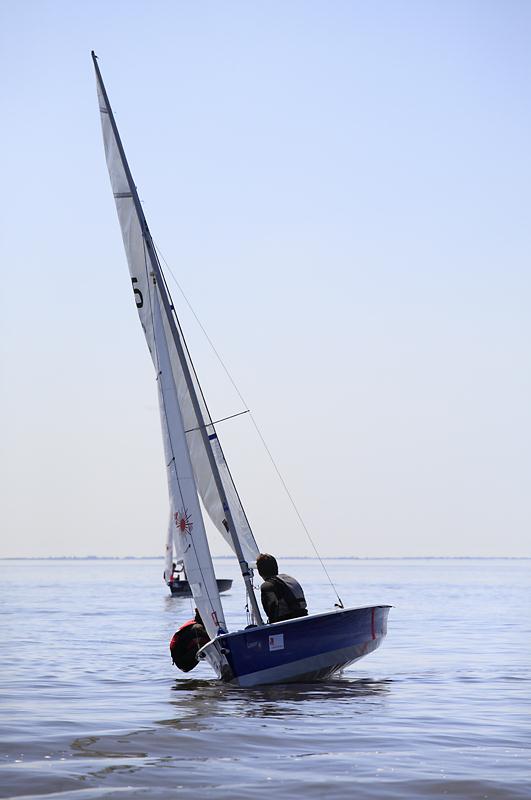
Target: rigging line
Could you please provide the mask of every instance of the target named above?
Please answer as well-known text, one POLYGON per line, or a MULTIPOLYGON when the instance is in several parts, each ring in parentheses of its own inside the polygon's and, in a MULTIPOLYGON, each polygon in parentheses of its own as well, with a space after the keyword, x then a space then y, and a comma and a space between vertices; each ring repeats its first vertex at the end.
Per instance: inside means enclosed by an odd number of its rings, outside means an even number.
MULTIPOLYGON (((150 312, 153 335, 153 339, 157 364, 157 380, 164 411, 164 419, 167 435, 171 450, 172 456, 170 464, 173 462, 173 469, 177 483, 182 504, 183 510, 186 514, 186 506, 182 492, 182 489, 177 470, 174 449, 166 411, 166 402, 161 382, 159 378, 162 374, 160 368, 160 363, 157 339, 155 332, 153 303, 151 295, 151 285, 155 294, 159 290, 155 281, 150 281, 153 277, 148 269, 145 236, 143 236, 143 246, 146 277, 150 306, 150 312)), ((205 578, 200 560, 195 546, 195 542, 193 537, 190 532, 190 543, 194 552, 197 567, 202 578, 205 590, 212 609, 216 611, 216 604, 210 596, 208 588, 208 583, 205 578)), ((172 531, 172 555, 174 545, 172 531)), ((159 314, 161 315, 161 310, 159 305, 159 314)), ((187 551, 183 550, 183 555, 187 551)), ((164 323, 161 316, 161 322, 164 323)))
POLYGON ((199 426, 186 430, 185 433, 188 433, 212 426, 228 420, 251 412, 247 409, 245 410, 220 419, 216 421, 212 421, 202 426, 199 426))
MULTIPOLYGON (((229 503, 214 449, 205 429, 202 429, 202 440, 223 509, 229 522, 226 526, 232 541, 232 548, 237 556, 243 578, 256 620, 261 623, 262 619, 255 595, 252 586, 252 572, 244 555, 230 503, 229 503)), ((150 240, 153 247, 153 253, 164 288, 167 294, 166 299, 169 313, 174 315, 170 319, 176 329, 175 333, 178 338, 179 346, 183 360, 182 369, 186 366, 187 378, 187 386, 198 421, 204 421, 204 413, 200 405, 201 398, 210 422, 212 420, 184 335, 173 304, 168 284, 160 263, 154 242, 150 240)), ((218 446, 239 504, 239 509, 243 515, 251 536, 252 531, 222 450, 216 434, 218 446)), ((258 549, 255 541, 253 536, 254 547, 258 549)))
POLYGON ((155 245, 164 263, 172 277, 188 307, 195 319, 205 337, 226 374, 230 382, 244 405, 247 410, 248 406, 224 362, 217 350, 214 344, 189 301, 171 268, 157 244, 155 245))
MULTIPOLYGON (((185 504, 180 483, 177 472, 172 438, 169 428, 166 407, 166 402, 160 379, 162 372, 160 367, 159 348, 155 331, 153 300, 152 293, 157 293, 157 287, 153 274, 148 267, 145 236, 143 234, 142 239, 143 244, 144 264, 146 281, 148 288, 149 305, 151 322, 151 327, 153 334, 153 341, 155 352, 157 374, 156 379, 159 385, 160 395, 164 411, 164 420, 167 433, 167 437, 170 445, 172 458, 167 466, 168 468, 173 461, 175 474, 183 508, 185 510, 185 504)), ((159 314, 161 314, 160 305, 159 306, 159 314)))
POLYGON ((187 305, 208 342, 236 392, 245 407, 248 411, 254 427, 265 449, 290 502, 323 569, 341 607, 343 607, 342 601, 316 547, 314 542, 283 477, 263 436, 259 427, 242 394, 204 327, 184 292, 180 284, 167 261, 161 251, 157 244, 155 245, 165 265, 172 277, 187 305))
POLYGON ((340 597, 320 555, 298 508, 277 465, 269 448, 266 443, 264 438, 251 412, 250 417, 257 433, 266 451, 289 500, 309 540, 325 574, 339 602, 339 606, 342 608, 344 607, 340 597))
MULTIPOLYGON (((176 325, 179 331, 184 349, 199 392, 208 418, 208 422, 206 426, 211 425, 215 433, 214 424, 199 380, 197 374, 180 322, 174 307, 169 287, 163 271, 161 269, 161 273, 174 315, 176 325)), ((250 523, 231 471, 216 433, 216 438, 219 449, 230 480, 242 513, 256 549, 258 549, 250 523)), ((223 367, 232 383, 234 383, 222 360, 192 307, 189 303, 170 266, 161 252, 153 242, 156 251, 160 252, 162 258, 170 273, 174 279, 182 295, 185 299, 218 360, 223 367)), ((247 413, 251 413, 242 397, 241 398, 247 413)), ((234 385, 239 395, 238 388, 234 385)), ((236 536, 238 532, 235 527, 236 536)))
MULTIPOLYGON (((163 278, 175 319, 176 324, 180 334, 183 346, 185 350, 189 365, 202 400, 208 420, 205 427, 212 426, 215 433, 214 423, 195 368, 181 325, 173 304, 170 290, 163 271, 161 269, 161 274, 163 278)), ((251 526, 227 461, 224 454, 220 441, 216 434, 217 443, 221 453, 223 460, 225 466, 242 513, 256 548, 258 549, 251 526)), ((224 369, 226 369, 220 356, 216 351, 212 342, 202 326, 193 309, 190 304, 190 309, 204 333, 217 358, 222 365, 224 369)), ((164 262, 187 303, 189 303, 182 289, 179 285, 168 263, 164 258, 163 254, 159 251, 164 262)), ((243 404, 245 407, 245 412, 239 413, 251 413, 242 397, 243 404)), ((157 246, 153 243, 157 251, 157 246)))
MULTIPOLYGON (((121 166, 131 193, 131 195, 136 212, 136 218, 143 240, 144 257, 146 270, 147 274, 146 245, 149 243, 152 247, 154 266, 155 264, 160 274, 160 265, 151 238, 145 217, 140 204, 140 200, 129 167, 106 91, 96 59, 94 57, 94 64, 96 71, 98 86, 103 98, 111 126, 112 132, 112 141, 117 149, 120 158, 121 166)), ((211 600, 210 596, 207 595, 212 609, 215 609, 215 605, 211 600)), ((218 604, 222 610, 221 600, 218 604)), ((111 174, 111 183, 113 183, 113 177, 111 174)), ((157 367, 159 366, 157 355, 157 367)))

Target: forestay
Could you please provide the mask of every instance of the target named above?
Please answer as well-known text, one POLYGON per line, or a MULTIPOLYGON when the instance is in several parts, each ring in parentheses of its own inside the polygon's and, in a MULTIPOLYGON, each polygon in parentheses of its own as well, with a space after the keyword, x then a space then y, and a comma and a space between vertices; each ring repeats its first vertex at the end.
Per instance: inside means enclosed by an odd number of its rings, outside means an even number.
MULTIPOLYGON (((249 564, 254 564, 259 551, 228 469, 223 453, 200 392, 196 393, 203 419, 199 419, 190 396, 190 392, 176 345, 171 334, 170 320, 163 313, 162 322, 168 351, 168 355, 187 441, 195 481, 204 506, 212 521, 232 549, 236 552, 229 530, 226 511, 223 507, 209 461, 201 428, 206 423, 209 441, 226 497, 233 523, 244 557, 249 564)), ((154 340, 152 308, 149 301, 150 295, 151 267, 146 248, 143 229, 149 234, 145 220, 136 206, 129 184, 126 169, 111 122, 108 103, 98 70, 96 70, 99 103, 106 159, 117 209, 138 312, 156 370, 157 356, 154 340)), ((193 370, 188 362, 189 371, 193 377, 193 370)))

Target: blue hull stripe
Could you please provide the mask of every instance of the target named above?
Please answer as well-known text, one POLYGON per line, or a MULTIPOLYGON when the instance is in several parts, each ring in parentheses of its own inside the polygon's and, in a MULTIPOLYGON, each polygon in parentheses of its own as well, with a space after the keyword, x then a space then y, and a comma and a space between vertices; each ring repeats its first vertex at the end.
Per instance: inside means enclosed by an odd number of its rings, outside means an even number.
POLYGON ((385 634, 389 606, 377 606, 358 609, 346 609, 326 614, 312 616, 224 635, 217 638, 216 642, 224 649, 225 655, 235 678, 301 661, 334 653, 340 650, 367 645, 367 651, 375 649, 385 634))

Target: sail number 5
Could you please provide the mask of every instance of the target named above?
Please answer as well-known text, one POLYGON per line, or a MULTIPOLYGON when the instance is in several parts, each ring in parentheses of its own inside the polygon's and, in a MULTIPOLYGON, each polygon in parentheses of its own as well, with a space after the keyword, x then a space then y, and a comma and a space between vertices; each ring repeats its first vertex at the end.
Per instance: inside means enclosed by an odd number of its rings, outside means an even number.
POLYGON ((138 279, 134 277, 131 278, 136 301, 136 305, 139 309, 143 307, 143 296, 139 288, 135 287, 135 283, 138 283, 138 279))

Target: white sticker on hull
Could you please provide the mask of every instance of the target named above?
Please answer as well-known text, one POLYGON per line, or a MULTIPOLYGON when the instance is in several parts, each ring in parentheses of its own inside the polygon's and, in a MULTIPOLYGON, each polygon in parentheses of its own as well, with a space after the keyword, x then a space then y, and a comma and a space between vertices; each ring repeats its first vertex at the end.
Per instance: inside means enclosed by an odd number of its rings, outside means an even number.
POLYGON ((271 651, 280 650, 284 649, 284 634, 279 634, 275 635, 269 635, 269 650, 271 651))

